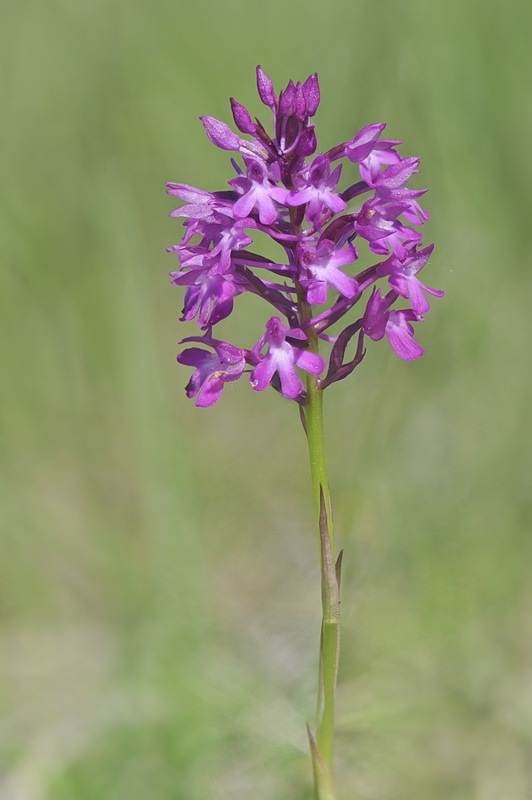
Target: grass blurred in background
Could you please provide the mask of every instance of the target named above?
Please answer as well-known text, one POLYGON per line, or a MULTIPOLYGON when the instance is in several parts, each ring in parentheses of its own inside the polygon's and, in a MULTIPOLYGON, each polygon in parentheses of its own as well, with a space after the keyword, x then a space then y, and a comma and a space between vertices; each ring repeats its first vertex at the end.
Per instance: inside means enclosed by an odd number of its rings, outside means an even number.
MULTIPOLYGON (((231 175, 227 155, 209 145, 197 117, 204 113, 230 121, 229 94, 264 116, 255 97, 254 66, 260 62, 279 88, 318 70, 323 94, 317 121, 321 149, 346 140, 365 124, 387 120, 389 137, 404 139, 403 154, 423 157, 418 185, 431 187, 424 204, 433 214, 424 238, 437 244, 426 282, 448 292, 417 332, 428 353, 419 363, 402 364, 385 344, 370 344, 366 362, 350 379, 327 392, 327 436, 339 544, 345 547, 344 630, 339 696, 338 800, 528 800, 532 797, 531 458, 530 260, 531 6, 523 2, 359 2, 229 3, 104 0, 4 0, 1 12, 1 203, 2 481, 0 798, 10 800, 304 800, 311 791, 304 722, 313 717, 319 608, 315 538, 304 442, 296 410, 272 392, 255 396, 245 384, 228 387, 218 407, 197 411, 183 394, 189 371, 174 364, 182 296, 165 278, 176 262, 163 249, 181 237, 163 184, 170 179, 218 190, 231 175)), ((265 309, 244 301, 234 326, 244 347, 263 329, 265 309)))

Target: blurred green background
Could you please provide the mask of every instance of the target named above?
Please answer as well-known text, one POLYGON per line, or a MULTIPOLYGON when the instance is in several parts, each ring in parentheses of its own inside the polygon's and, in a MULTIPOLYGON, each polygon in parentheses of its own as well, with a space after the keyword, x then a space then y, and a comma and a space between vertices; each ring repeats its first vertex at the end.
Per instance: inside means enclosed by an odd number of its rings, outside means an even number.
MULTIPOLYGON (((428 186, 426 240, 437 242, 426 282, 447 291, 417 332, 428 353, 420 362, 402 364, 385 344, 372 346, 362 368, 326 395, 329 461, 339 543, 345 548, 344 627, 338 717, 338 800, 528 800, 532 797, 531 452, 530 295, 531 4, 474 0, 350 2, 183 3, 160 0, 3 0, 1 13, 0 242, 2 266, 1 337, 3 353, 1 487, 1 800, 302 800, 311 797, 304 721, 313 717, 319 609, 315 538, 304 442, 296 410, 272 392, 256 395, 241 381, 210 411, 198 410, 183 396, 189 370, 174 363, 182 297, 165 276, 176 262, 163 251, 180 238, 180 224, 166 216, 175 204, 163 193, 166 179, 219 189, 231 175, 226 154, 209 145, 197 117, 204 113, 230 121, 229 94, 259 113, 253 69, 260 62, 279 87, 319 71, 323 100, 317 121, 322 149, 349 138, 363 125, 385 119, 390 137, 404 139, 403 154, 423 157, 418 186, 428 186)), ((235 325, 245 345, 262 325, 264 310, 243 298, 235 325)))

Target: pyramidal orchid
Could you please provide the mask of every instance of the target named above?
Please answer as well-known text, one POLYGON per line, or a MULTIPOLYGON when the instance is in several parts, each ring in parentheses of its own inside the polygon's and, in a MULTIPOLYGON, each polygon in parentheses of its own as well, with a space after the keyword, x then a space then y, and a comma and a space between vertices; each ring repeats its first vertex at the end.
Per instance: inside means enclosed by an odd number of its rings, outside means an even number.
POLYGON ((183 219, 184 232, 180 243, 167 249, 178 258, 178 270, 171 272, 172 283, 185 289, 182 320, 196 320, 202 334, 182 339, 178 362, 194 369, 185 391, 198 407, 210 407, 219 400, 227 384, 245 379, 256 392, 271 388, 298 405, 307 439, 321 557, 322 605, 323 615, 319 657, 318 710, 315 732, 308 728, 317 800, 334 799, 332 779, 335 693, 339 647, 341 553, 336 558, 323 438, 322 403, 324 389, 349 376, 365 357, 367 344, 385 339, 399 358, 410 361, 424 355, 423 347, 416 341, 414 327, 431 308, 427 295, 440 298, 444 292, 425 285, 418 276, 432 255, 433 245, 423 246, 419 228, 430 217, 418 202, 426 190, 410 188, 408 183, 419 170, 419 159, 398 154, 399 141, 382 138, 386 123, 373 123, 359 130, 351 139, 320 153, 313 121, 321 99, 317 74, 312 75, 303 83, 290 83, 277 95, 271 80, 259 65, 256 70, 258 95, 273 119, 270 131, 234 98, 230 102, 236 132, 224 122, 207 116, 201 118, 208 138, 216 147, 236 154, 230 161, 233 172, 225 188, 212 192, 179 183, 167 183, 167 192, 183 202, 170 216, 183 219), (214 335, 215 325, 227 318, 246 292, 261 297, 265 304, 264 333, 247 347, 221 340, 214 335), (256 233, 267 234, 277 246, 279 261, 271 261, 254 248, 256 233), (357 263, 362 252, 371 263, 361 268, 357 263), (351 340, 355 347, 346 355, 351 340))

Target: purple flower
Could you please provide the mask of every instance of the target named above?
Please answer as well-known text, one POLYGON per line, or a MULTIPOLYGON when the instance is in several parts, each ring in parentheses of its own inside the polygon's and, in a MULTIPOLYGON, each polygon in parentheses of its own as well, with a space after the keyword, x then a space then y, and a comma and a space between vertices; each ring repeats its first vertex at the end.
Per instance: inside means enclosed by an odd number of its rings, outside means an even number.
POLYGON ((253 121, 249 112, 244 106, 237 102, 234 98, 230 98, 231 107, 235 123, 239 130, 246 134, 255 135, 257 131, 257 126, 253 121))
POLYGON ((334 286, 343 296, 350 298, 356 294, 358 285, 356 280, 342 272, 340 268, 354 262, 358 257, 356 250, 351 244, 341 248, 335 248, 334 242, 327 240, 321 240, 317 246, 314 242, 301 243, 298 251, 299 261, 302 268, 300 279, 301 284, 307 289, 307 301, 312 305, 324 304, 327 300, 327 290, 330 285, 334 286))
POLYGON ((258 363, 253 370, 250 379, 252 388, 258 391, 262 391, 269 385, 276 373, 279 377, 282 394, 289 399, 296 399, 303 391, 303 385, 296 371, 296 366, 314 375, 319 375, 325 367, 324 359, 320 355, 299 348, 286 339, 288 338, 307 342, 306 336, 301 329, 290 329, 284 326, 279 317, 271 317, 266 325, 266 331, 253 348, 253 355, 258 363))
POLYGON ((346 143, 344 152, 343 154, 352 162, 359 163, 367 160, 376 145, 376 141, 386 126, 386 123, 377 123, 365 127, 360 130, 353 139, 346 143))
POLYGON ((250 142, 239 137, 223 122, 209 116, 200 117, 208 137, 212 143, 223 150, 236 151, 265 158, 267 157, 267 151, 263 148, 259 142, 255 141, 250 142))
POLYGON ((217 402, 223 390, 225 383, 237 380, 242 374, 246 366, 246 352, 230 344, 215 339, 195 337, 190 337, 182 342, 195 341, 213 348, 214 352, 210 352, 197 347, 188 348, 177 356, 177 361, 182 364, 194 367, 195 371, 186 387, 186 393, 188 398, 197 397, 195 405, 199 407, 209 407, 217 402))
POLYGON ((261 101, 273 110, 277 107, 277 97, 276 97, 272 80, 265 74, 260 65, 256 67, 257 84, 257 88, 261 101))
POLYGON ((374 186, 378 180, 381 173, 381 168, 385 165, 393 165, 400 162, 401 158, 394 148, 402 142, 395 140, 382 140, 376 142, 374 146, 366 158, 362 159, 359 166, 362 179, 370 186, 374 186))
POLYGON ((399 159, 393 163, 384 170, 377 173, 373 180, 373 186, 377 187, 377 193, 381 187, 389 191, 392 191, 404 187, 412 175, 418 172, 419 158, 411 158, 399 159))
POLYGON ((399 188, 391 190, 387 189, 383 186, 376 187, 376 195, 381 202, 388 202, 395 205, 399 212, 410 224, 421 225, 430 219, 429 213, 422 209, 416 199, 426 193, 426 189, 415 190, 404 188, 399 188))
POLYGON ((435 246, 431 245, 421 250, 416 252, 415 248, 409 251, 403 260, 393 256, 378 266, 378 276, 389 274, 389 285, 402 297, 410 299, 412 309, 416 316, 420 317, 429 311, 430 305, 424 294, 426 292, 437 297, 443 297, 445 292, 428 287, 418 279, 417 275, 426 264, 435 246))
POLYGON ((217 210, 222 211, 227 214, 230 213, 230 204, 222 200, 214 194, 196 188, 185 184, 168 182, 166 185, 168 194, 176 195, 187 204, 169 213, 171 217, 183 217, 190 218, 194 221, 201 219, 213 219, 213 213, 217 210))
POLYGON ((273 201, 284 203, 289 191, 272 183, 280 178, 278 165, 269 169, 264 163, 256 159, 244 158, 247 169, 247 177, 238 177, 228 182, 234 187, 241 196, 233 206, 233 211, 237 218, 247 217, 255 209, 258 213, 260 222, 264 225, 270 225, 277 220, 278 212, 273 201))
POLYGON ((286 197, 285 202, 290 206, 295 207, 308 204, 306 215, 309 220, 317 224, 323 212, 328 209, 335 214, 345 210, 347 204, 334 190, 340 178, 341 170, 341 164, 331 172, 330 161, 323 155, 318 155, 310 166, 306 175, 298 180, 298 188, 286 197))
POLYGON ((205 254, 204 262, 211 266, 218 265, 219 271, 227 271, 230 267, 232 253, 252 244, 253 239, 245 233, 245 228, 256 228, 257 224, 253 219, 249 218, 234 220, 222 214, 216 214, 216 222, 203 225, 194 231, 203 235, 201 246, 205 254))
POLYGON ((379 255, 388 255, 390 249, 399 257, 404 257, 408 251, 404 242, 411 243, 419 242, 422 238, 420 233, 402 224, 398 219, 403 211, 404 205, 399 202, 388 202, 377 196, 365 202, 355 219, 355 229, 359 235, 368 240, 371 251, 379 255))
POLYGON ((379 289, 375 289, 369 299, 363 319, 362 327, 365 334, 375 341, 381 340, 386 334, 390 344, 398 356, 404 360, 413 360, 423 355, 424 349, 413 339, 414 331, 410 321, 418 321, 417 315, 411 310, 392 311, 387 298, 382 296, 379 289))
POLYGON ((303 84, 299 83, 295 84, 290 80, 284 90, 280 93, 279 98, 272 107, 275 115, 275 143, 277 152, 285 156, 294 153, 300 156, 309 156, 315 151, 316 141, 313 127, 309 123, 309 118, 313 117, 317 110, 320 100, 320 93, 317 75, 313 73, 303 84))
POLYGON ((321 99, 317 74, 310 75, 303 83, 291 81, 277 94, 270 78, 259 65, 256 72, 259 97, 274 118, 271 131, 233 98, 229 99, 237 134, 224 122, 209 116, 200 117, 209 139, 217 148, 236 154, 229 160, 236 173, 226 189, 210 192, 180 183, 167 183, 167 192, 183 202, 170 216, 184 220, 182 241, 168 249, 179 258, 179 269, 171 273, 172 283, 185 288, 182 320, 197 322, 206 336, 188 339, 204 346, 186 349, 177 360, 196 367, 186 391, 200 405, 210 405, 218 400, 225 382, 239 378, 247 363, 251 370, 251 384, 258 392, 269 386, 304 405, 306 393, 299 369, 318 377, 325 368, 325 360, 308 345, 319 340, 321 347, 330 349, 326 376, 315 384, 321 390, 350 374, 363 361, 365 336, 377 341, 386 337, 397 355, 406 360, 418 358, 424 351, 414 339, 413 323, 421 320, 430 307, 428 296, 440 297, 444 294, 418 279, 434 248, 422 245, 421 227, 430 217, 418 202, 426 190, 409 188, 410 179, 419 171, 419 158, 399 155, 397 140, 381 139, 386 123, 374 123, 361 128, 353 138, 315 156, 318 143, 313 121, 321 99), (213 328, 231 314, 240 297, 251 293, 268 305, 266 331, 251 351, 214 339, 213 328), (362 299, 365 311, 346 317, 362 299), (333 335, 328 330, 345 318, 345 326, 333 335), (390 286, 385 296, 376 285, 382 281, 390 286), (410 308, 395 308, 402 297, 408 301, 410 308), (347 177, 346 189, 338 190, 341 175, 347 177), (267 236, 270 245, 265 253, 260 246, 267 236), (360 252, 363 268, 357 266, 360 252))
POLYGON ((234 275, 230 273, 221 274, 214 269, 207 271, 201 270, 192 270, 182 273, 171 273, 173 285, 190 287, 186 291, 184 306, 181 321, 188 321, 196 318, 203 331, 212 328, 215 324, 228 317, 233 309, 233 302, 235 297, 245 289, 236 283, 234 275))
POLYGON ((306 114, 310 117, 314 116, 319 106, 320 100, 320 91, 317 73, 314 73, 307 78, 302 87, 303 94, 306 102, 306 114))

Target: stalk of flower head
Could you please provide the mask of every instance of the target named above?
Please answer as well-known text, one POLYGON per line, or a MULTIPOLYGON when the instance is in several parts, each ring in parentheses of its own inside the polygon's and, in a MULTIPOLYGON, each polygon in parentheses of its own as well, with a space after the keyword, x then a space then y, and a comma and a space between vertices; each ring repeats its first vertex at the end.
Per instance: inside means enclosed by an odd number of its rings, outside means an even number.
POLYGON ((168 249, 178 256, 179 269, 171 274, 173 284, 186 287, 182 320, 196 320, 201 332, 180 341, 185 346, 176 360, 194 369, 185 391, 199 408, 216 404, 227 384, 246 376, 252 389, 260 392, 270 387, 298 406, 307 438, 321 562, 322 621, 316 733, 309 733, 317 800, 333 799, 332 776, 334 727, 334 699, 338 667, 341 557, 335 555, 331 509, 323 437, 323 393, 330 385, 349 376, 365 357, 367 340, 387 340, 400 359, 415 360, 425 351, 414 338, 414 324, 420 322, 430 307, 427 295, 441 297, 444 292, 426 286, 418 277, 432 253, 433 245, 423 247, 418 228, 429 218, 418 202, 426 190, 408 188, 409 179, 419 171, 419 159, 398 154, 399 141, 381 138, 385 123, 371 124, 361 129, 352 139, 316 155, 318 144, 312 120, 321 100, 317 75, 311 75, 303 84, 290 82, 277 96, 272 82, 259 65, 257 72, 258 95, 274 119, 271 133, 238 102, 231 98, 232 117, 241 137, 223 122, 210 117, 201 118, 208 138, 217 147, 238 154, 231 162, 235 176, 227 182, 230 188, 210 192, 180 183, 167 183, 167 191, 185 203, 170 214, 184 219, 184 234, 180 243, 168 249), (265 330, 257 342, 246 348, 215 337, 215 326, 230 315, 237 299, 249 291, 265 301, 265 330), (254 232, 266 233, 279 247, 282 257, 275 263, 254 250, 254 232), (371 266, 358 270, 359 251, 366 246, 373 257, 371 266), (339 188, 343 167, 349 174, 344 189, 339 188))

